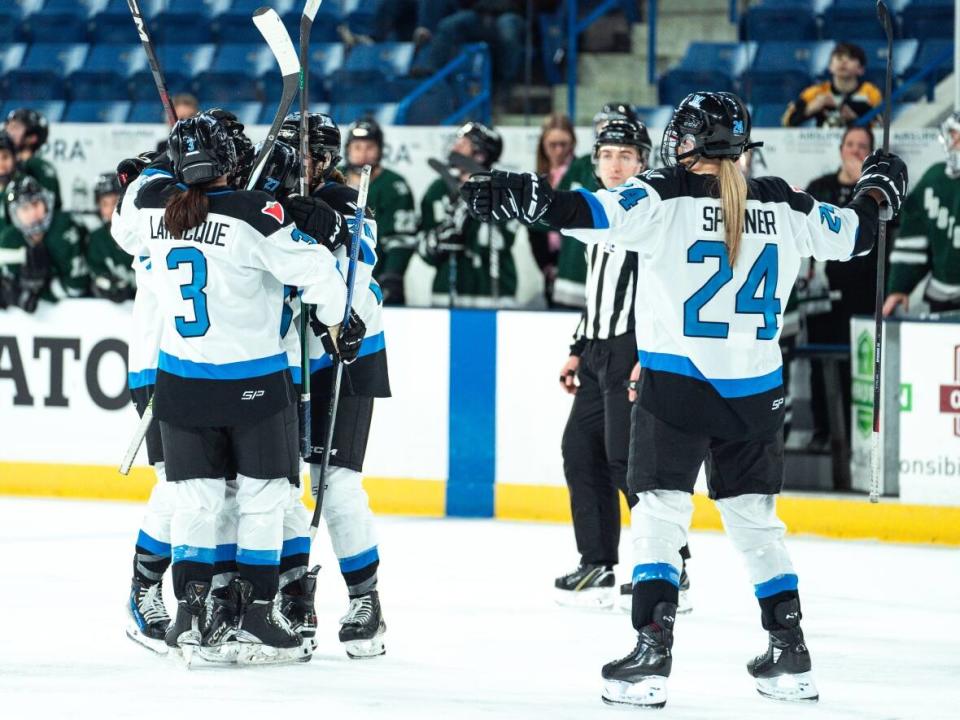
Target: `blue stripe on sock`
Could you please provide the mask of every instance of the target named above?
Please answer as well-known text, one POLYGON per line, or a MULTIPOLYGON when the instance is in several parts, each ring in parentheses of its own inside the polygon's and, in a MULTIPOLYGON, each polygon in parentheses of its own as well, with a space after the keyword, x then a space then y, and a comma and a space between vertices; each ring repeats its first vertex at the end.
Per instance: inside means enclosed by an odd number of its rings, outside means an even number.
POLYGON ((266 566, 279 565, 280 557, 280 550, 254 550, 238 547, 237 552, 237 563, 240 564, 266 566))
POLYGON ((179 545, 172 548, 172 558, 174 563, 188 561, 198 563, 214 565, 216 552, 213 548, 203 548, 186 545, 179 545))
POLYGON ((755 585, 755 594, 758 599, 769 597, 778 593, 786 591, 797 590, 798 586, 798 576, 794 574, 781 574, 761 583, 755 585))
POLYGON ((237 553, 237 544, 218 544, 215 553, 215 561, 219 563, 236 561, 237 553))
POLYGON ((141 547, 156 555, 170 556, 171 552, 171 545, 167 543, 158 540, 152 537, 141 529, 136 542, 137 546, 141 547))
POLYGON ((341 572, 352 572, 363 568, 379 560, 378 551, 376 546, 354 556, 338 559, 341 572))
POLYGON ((633 569, 632 581, 634 585, 635 583, 656 580, 664 580, 671 583, 675 586, 679 587, 680 572, 676 567, 668 563, 650 563, 637 565, 633 569))
POLYGON ((281 557, 286 557, 298 554, 309 554, 310 550, 310 541, 308 537, 295 537, 283 542, 281 553, 281 557))

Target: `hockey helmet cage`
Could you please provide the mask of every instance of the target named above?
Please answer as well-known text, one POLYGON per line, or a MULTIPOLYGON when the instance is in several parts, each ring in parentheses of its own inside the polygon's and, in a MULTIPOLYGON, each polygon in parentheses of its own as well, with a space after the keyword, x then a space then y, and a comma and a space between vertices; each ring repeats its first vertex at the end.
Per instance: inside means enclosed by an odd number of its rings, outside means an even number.
POLYGON ((939 139, 943 147, 946 154, 946 172, 949 177, 954 178, 960 177, 960 149, 953 147, 954 141, 952 134, 954 132, 960 133, 960 111, 955 111, 948 116, 941 124, 939 130, 939 139))
POLYGON ((167 152, 177 179, 188 186, 208 183, 224 175, 230 176, 237 170, 237 158, 235 144, 223 124, 210 114, 201 113, 195 116, 178 121, 170 132, 167 152))
POLYGON ((7 189, 6 198, 8 209, 9 218, 13 225, 26 237, 46 234, 52 222, 54 209, 54 194, 49 190, 43 187, 33 176, 23 175, 12 182, 7 189), (18 210, 21 206, 38 201, 42 202, 46 208, 43 218, 33 223, 26 224, 21 221, 18 210))
POLYGON ((38 111, 27 108, 17 108, 9 112, 6 118, 6 122, 16 121, 22 123, 25 128, 23 138, 33 134, 37 139, 35 143, 28 148, 35 152, 46 143, 49 135, 49 124, 45 116, 38 111))
POLYGON ((500 133, 480 122, 471 121, 466 123, 457 131, 457 138, 465 137, 470 141, 475 153, 481 156, 481 163, 489 169, 499 158, 503 149, 503 142, 500 133))
POLYGON ((696 92, 688 95, 677 107, 664 133, 661 145, 661 160, 665 166, 673 166, 685 158, 698 157, 736 160, 746 149, 763 145, 750 142, 751 122, 748 109, 743 101, 731 92, 696 92))

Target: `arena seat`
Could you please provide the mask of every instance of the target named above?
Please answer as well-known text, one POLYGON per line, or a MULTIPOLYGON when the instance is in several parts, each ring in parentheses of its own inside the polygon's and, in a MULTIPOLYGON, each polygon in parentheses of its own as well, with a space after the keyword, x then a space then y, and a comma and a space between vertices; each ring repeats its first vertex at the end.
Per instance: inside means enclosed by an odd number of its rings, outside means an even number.
MULTIPOLYGON (((137 42, 139 38, 126 0, 109 0, 108 4, 90 17, 88 27, 88 37, 95 38, 97 43, 126 43, 137 42)), ((142 8, 146 14, 148 8, 142 8)))
POLYGON ((69 103, 62 121, 69 122, 97 122, 124 123, 127 119, 132 105, 129 101, 78 100, 69 103))
POLYGON ((388 125, 393 124, 396 110, 396 103, 341 103, 332 106, 331 113, 334 120, 341 128, 342 132, 346 131, 347 126, 359 119, 365 117, 373 117, 380 125, 388 125))
POLYGON ((921 40, 934 39, 952 39, 954 34, 954 0, 913 0, 902 8, 901 17, 901 29, 903 37, 916 38, 921 40))
MULTIPOLYGON (((277 107, 275 103, 263 103, 259 118, 259 123, 265 125, 269 125, 273 122, 277 107)), ((309 112, 313 112, 329 114, 331 110, 331 106, 327 103, 315 102, 309 104, 309 112)), ((299 107, 296 103, 291 111, 298 111, 299 107)))
POLYGON ((27 50, 19 67, 8 71, 3 78, 3 94, 6 98, 15 96, 27 99, 46 100, 62 99, 66 97, 67 88, 64 76, 80 68, 90 47, 85 44, 34 43, 27 50))
POLYGON ((125 122, 134 123, 142 123, 161 124, 166 122, 163 108, 158 97, 155 92, 155 98, 151 100, 144 99, 133 102, 125 122))
POLYGON ((953 72, 953 62, 952 55, 953 39, 931 39, 922 42, 911 63, 902 74, 901 81, 914 76, 939 57, 946 55, 950 60, 937 69, 924 80, 920 81, 906 90, 901 100, 906 102, 920 100, 926 93, 930 89, 953 72))
POLYGON ((3 105, 0 115, 4 120, 11 111, 21 108, 26 107, 39 111, 50 122, 58 122, 62 120, 66 106, 66 102, 62 100, 42 101, 31 99, 18 98, 6 100, 3 105))
POLYGON ((82 67, 68 77, 70 97, 87 100, 128 100, 130 77, 147 68, 147 60, 140 44, 98 44, 92 46, 82 67))
POLYGON ((167 0, 159 11, 149 19, 151 35, 157 44, 172 42, 181 43, 205 43, 213 41, 212 19, 208 7, 202 2, 195 0, 167 0))
MULTIPOLYGON (((213 44, 194 45, 190 44, 165 44, 157 47, 157 55, 165 77, 170 94, 186 91, 190 86, 192 78, 201 70, 209 67, 216 49, 213 44)), ((156 98, 156 89, 152 75, 147 66, 130 77, 131 100, 148 100, 156 98)))
POLYGON ((796 40, 818 40, 818 24, 812 0, 769 0, 749 7, 742 17, 740 27, 740 37, 744 40, 767 42, 784 35, 784 28, 789 27, 789 35, 796 40))
MULTIPOLYGON (((835 0, 832 4, 825 8, 821 16, 821 36, 825 39, 860 43, 867 40, 886 40, 884 31, 877 18, 875 3, 862 0, 835 0)), ((898 36, 897 21, 893 21, 894 38, 898 36)))
POLYGON ((749 70, 743 74, 742 83, 744 98, 753 103, 787 103, 814 81, 811 71, 811 63, 820 44, 816 42, 790 41, 780 42, 760 42, 749 70))
POLYGON ((22 39, 32 42, 51 42, 54 38, 57 42, 72 43, 86 42, 88 38, 89 23, 88 18, 88 8, 74 1, 73 3, 49 9, 45 6, 43 10, 25 16, 20 25, 19 32, 22 39))
POLYGON ((679 65, 662 75, 658 82, 658 93, 661 104, 676 105, 689 93, 708 87, 715 90, 734 92, 738 90, 738 78, 749 65, 756 50, 756 43, 715 43, 696 42, 691 43, 679 65))
POLYGON ((752 127, 780 127, 782 122, 782 117, 786 109, 786 103, 763 103, 753 104, 751 112, 752 127))
POLYGON ((15 4, 11 6, 3 5, 0 9, 0 43, 13 43, 22 40, 19 30, 21 15, 20 8, 15 4))

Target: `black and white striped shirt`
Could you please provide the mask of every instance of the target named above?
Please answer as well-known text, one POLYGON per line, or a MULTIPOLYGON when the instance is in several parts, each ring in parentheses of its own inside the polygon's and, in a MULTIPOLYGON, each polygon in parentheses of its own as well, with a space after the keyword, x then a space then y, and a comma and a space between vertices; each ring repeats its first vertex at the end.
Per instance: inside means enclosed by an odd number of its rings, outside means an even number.
POLYGON ((638 273, 638 256, 636 252, 617 249, 607 253, 601 244, 587 247, 586 307, 575 335, 575 339, 608 339, 633 332, 635 328, 635 303, 638 273))

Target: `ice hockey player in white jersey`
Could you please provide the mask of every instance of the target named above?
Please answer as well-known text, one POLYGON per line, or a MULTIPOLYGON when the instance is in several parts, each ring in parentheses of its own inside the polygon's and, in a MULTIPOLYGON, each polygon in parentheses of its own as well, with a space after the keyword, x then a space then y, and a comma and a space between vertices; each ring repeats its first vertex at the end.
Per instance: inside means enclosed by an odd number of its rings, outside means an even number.
MULTIPOLYGON (((189 656, 200 643, 206 624, 206 603, 217 557, 217 521, 226 500, 226 479, 236 477, 238 522, 236 559, 243 611, 238 634, 240 662, 277 662, 299 657, 300 639, 273 604, 278 590, 284 507, 289 496, 289 478, 299 475, 295 394, 279 332, 285 284, 299 286, 305 300, 315 305, 319 323, 336 326, 347 294, 332 254, 294 225, 280 204, 263 193, 232 190, 227 183, 237 166, 235 145, 218 119, 204 113, 179 122, 171 132, 168 149, 177 183, 145 183, 134 198, 137 212, 121 216, 129 225, 125 236, 145 243, 163 321, 153 408, 160 425, 168 481, 176 483, 175 508, 171 524, 174 591, 178 601, 178 615, 166 633, 166 642, 189 656)), ((332 234, 338 225, 336 214, 328 210, 314 215, 311 231, 316 235, 332 234)))
POLYGON ((613 189, 588 192, 556 192, 533 175, 499 173, 470 179, 462 191, 472 213, 485 220, 541 221, 585 242, 638 251, 644 300, 637 307, 637 340, 642 376, 639 398, 632 411, 629 489, 639 496, 632 512, 634 567, 633 624, 639 638, 632 653, 603 667, 603 699, 609 703, 661 708, 666 702, 666 682, 670 673, 681 558, 692 513, 691 495, 699 467, 706 460, 710 495, 715 499, 730 538, 743 555, 760 606, 762 627, 769 633, 767 651, 746 665, 762 695, 781 700, 817 700, 810 656, 802 632, 798 580, 783 541, 785 527, 775 513, 775 499, 783 482, 783 414, 782 359, 777 341, 781 328, 781 315, 803 257, 840 261, 867 252, 873 245, 881 202, 898 212, 907 187, 906 166, 896 155, 875 152, 866 161, 851 203, 843 209, 819 202, 774 176, 745 181, 735 162, 750 143, 750 118, 745 104, 732 93, 696 92, 682 100, 664 134, 660 154, 666 168, 646 173, 613 189))
MULTIPOLYGON (((367 328, 356 357, 344 370, 330 460, 322 502, 322 513, 349 595, 349 607, 341 622, 339 638, 351 658, 371 657, 385 653, 383 637, 386 629, 377 586, 379 555, 373 516, 362 482, 362 472, 375 398, 390 397, 382 314, 382 292, 371 274, 376 261, 377 230, 373 218, 363 219, 353 301, 354 317, 367 328)), ((313 198, 319 199, 347 218, 347 227, 352 231, 358 192, 347 185, 337 168, 342 145, 340 129, 327 114, 308 114, 310 188, 313 198)), ((315 324, 309 340, 312 402, 312 455, 309 459, 313 491, 316 496, 327 428, 327 416, 330 399, 332 364, 323 327, 315 324)), ((278 136, 293 147, 300 147, 300 114, 296 113, 287 117, 278 136)), ((343 233, 329 245, 343 272, 347 271, 352 233, 343 233)), ((290 199, 289 210, 297 223, 308 222, 313 209, 296 197, 290 199)))

